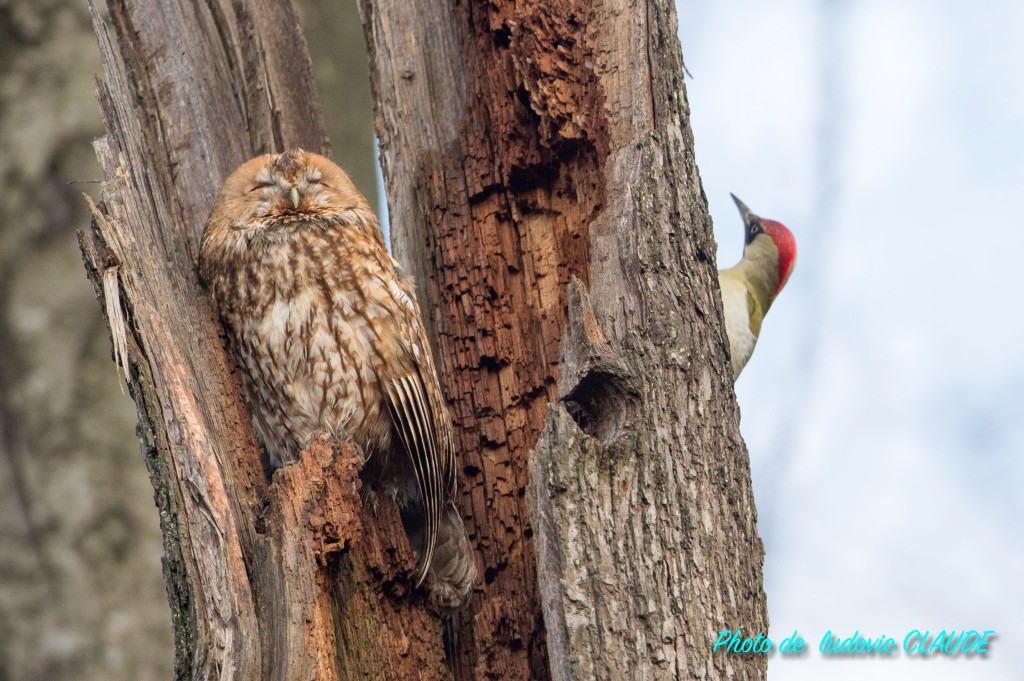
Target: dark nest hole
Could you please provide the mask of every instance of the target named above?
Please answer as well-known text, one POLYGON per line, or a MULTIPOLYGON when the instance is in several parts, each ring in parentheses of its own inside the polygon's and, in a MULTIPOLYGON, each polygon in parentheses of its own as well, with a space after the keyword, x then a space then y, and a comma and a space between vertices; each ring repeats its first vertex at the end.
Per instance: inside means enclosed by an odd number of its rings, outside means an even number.
POLYGON ((563 400, 566 409, 581 430, 604 444, 611 444, 633 422, 636 413, 638 396, 624 386, 623 382, 617 375, 593 369, 587 373, 563 400))

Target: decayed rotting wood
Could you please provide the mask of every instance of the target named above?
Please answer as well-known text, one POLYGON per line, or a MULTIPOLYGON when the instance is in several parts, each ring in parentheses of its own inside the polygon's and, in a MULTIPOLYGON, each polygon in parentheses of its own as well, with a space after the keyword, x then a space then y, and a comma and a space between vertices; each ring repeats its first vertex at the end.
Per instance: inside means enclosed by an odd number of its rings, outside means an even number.
POLYGON ((587 279, 590 241, 586 230, 605 203, 604 162, 609 145, 603 110, 605 95, 593 69, 597 59, 591 40, 592 4, 586 1, 437 3, 420 0, 363 0, 367 34, 395 254, 417 279, 419 299, 437 340, 443 382, 453 413, 464 474, 460 479, 463 515, 482 562, 482 580, 460 633, 460 678, 546 678, 547 668, 533 554, 524 498, 527 481, 526 454, 540 435, 547 403, 556 397, 560 339, 565 322, 565 291, 571 275, 587 279))
POLYGON ((459 431, 464 470, 462 509, 483 561, 484 578, 460 637, 463 678, 636 678, 764 675, 764 660, 712 657, 709 635, 724 626, 763 630, 767 624, 756 515, 725 350, 710 224, 694 159, 673 5, 670 0, 569 2, 495 0, 444 5, 418 0, 362 0, 396 254, 417 278, 422 307, 432 313, 445 387, 459 431), (577 347, 566 337, 569 283, 575 274, 590 291, 592 320, 608 348, 577 347), (553 518, 540 541, 554 550, 540 567, 539 588, 527 504, 527 454, 544 431, 535 472, 550 472, 531 492, 537 518, 553 518), (538 604, 541 592, 548 624, 555 623, 551 671, 538 604), (563 354, 580 360, 568 377, 559 373, 563 354), (572 573, 561 562, 581 560, 572 573), (577 536, 562 530, 591 528, 577 536))
POLYGON ((296 463, 275 471, 265 502, 266 506, 254 527, 263 540, 258 542, 254 571, 265 576, 258 585, 268 590, 260 596, 261 616, 269 644, 275 652, 265 656, 264 679, 379 679, 393 681, 449 678, 440 639, 436 610, 426 603, 423 591, 409 592, 409 579, 414 563, 397 507, 385 496, 365 506, 360 502, 362 454, 349 443, 336 445, 325 435, 303 452, 296 463), (305 655, 295 655, 293 648, 297 641, 304 645, 305 655))
POLYGON ((450 675, 444 663, 440 617, 422 589, 408 594, 413 563, 396 507, 385 498, 373 509, 361 508, 356 474, 361 456, 345 443, 336 449, 318 441, 293 465, 268 478, 234 371, 222 346, 221 329, 196 276, 194 259, 202 226, 225 174, 255 153, 298 147, 325 152, 326 140, 301 32, 289 2, 195 4, 176 0, 107 2, 118 38, 117 48, 101 18, 93 13, 106 79, 96 87, 108 135, 94 145, 104 174, 101 204, 95 207, 92 229, 79 237, 87 270, 110 315, 119 361, 125 360, 130 390, 138 405, 140 439, 156 492, 166 550, 165 574, 174 625, 176 678, 263 679, 444 679, 450 675))
POLYGON ((326 438, 316 442, 301 454, 297 462, 275 472, 266 497, 266 510, 257 518, 255 530, 265 540, 259 543, 253 569, 261 575, 276 575, 277 579, 261 580, 261 619, 268 634, 265 638, 271 649, 278 652, 265 655, 264 679, 326 679, 343 678, 336 666, 333 640, 334 630, 333 583, 337 562, 362 539, 359 471, 362 464, 362 455, 349 444, 335 452, 326 438), (299 656, 288 654, 292 639, 297 639, 311 654, 299 656))

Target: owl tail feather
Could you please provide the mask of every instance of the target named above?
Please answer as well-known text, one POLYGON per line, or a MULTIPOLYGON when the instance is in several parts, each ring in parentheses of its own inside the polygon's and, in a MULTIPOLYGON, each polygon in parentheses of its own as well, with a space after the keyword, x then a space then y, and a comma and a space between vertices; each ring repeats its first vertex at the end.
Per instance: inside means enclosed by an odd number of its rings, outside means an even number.
POLYGON ((440 602, 447 607, 454 609, 461 607, 467 600, 477 578, 476 562, 472 547, 461 517, 453 503, 449 502, 438 528, 437 539, 429 569, 433 589, 440 602))
POLYGON ((461 669, 461 659, 459 655, 459 641, 460 613, 457 609, 443 615, 443 639, 446 661, 453 674, 454 679, 462 678, 461 669))

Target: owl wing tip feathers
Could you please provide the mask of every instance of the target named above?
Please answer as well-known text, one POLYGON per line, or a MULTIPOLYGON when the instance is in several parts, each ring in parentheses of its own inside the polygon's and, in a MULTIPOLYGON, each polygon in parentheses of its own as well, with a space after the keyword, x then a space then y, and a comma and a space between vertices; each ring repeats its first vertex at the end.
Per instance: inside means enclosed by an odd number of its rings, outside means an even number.
POLYGON ((427 397, 422 374, 418 371, 389 381, 387 388, 388 407, 397 433, 409 457, 422 498, 425 522, 424 544, 415 573, 415 583, 417 587, 422 584, 431 565, 441 519, 447 499, 442 485, 447 476, 448 462, 442 459, 439 443, 440 435, 433 409, 427 397))

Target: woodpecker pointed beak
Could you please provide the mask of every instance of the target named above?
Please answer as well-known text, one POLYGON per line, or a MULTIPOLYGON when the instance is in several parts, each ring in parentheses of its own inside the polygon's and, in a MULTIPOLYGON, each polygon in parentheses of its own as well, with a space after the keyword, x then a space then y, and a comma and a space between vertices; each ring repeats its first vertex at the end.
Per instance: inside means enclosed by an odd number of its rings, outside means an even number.
POLYGON ((292 187, 290 191, 289 196, 291 202, 293 206, 293 208, 297 209, 299 204, 300 196, 298 189, 296 187, 292 187))
POLYGON ((729 193, 735 203, 741 215, 745 225, 749 225, 752 221, 757 219, 757 217, 735 194, 729 193))
POLYGON ((730 195, 736 204, 744 223, 745 231, 745 244, 750 244, 758 234, 763 233, 763 227, 761 223, 761 219, 755 214, 737 197, 730 192, 730 195))

